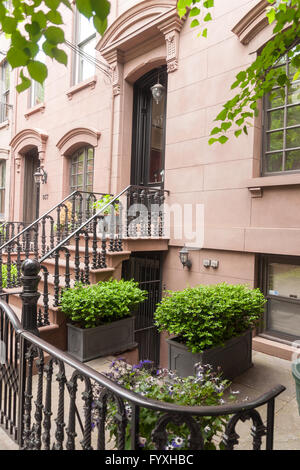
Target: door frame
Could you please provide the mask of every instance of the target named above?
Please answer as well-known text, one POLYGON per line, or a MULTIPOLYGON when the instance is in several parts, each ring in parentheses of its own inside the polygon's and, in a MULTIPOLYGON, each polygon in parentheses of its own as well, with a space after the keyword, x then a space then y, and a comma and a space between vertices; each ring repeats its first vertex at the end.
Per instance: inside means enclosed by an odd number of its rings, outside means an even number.
MULTIPOLYGON (((139 285, 152 284, 156 282, 158 286, 158 297, 156 303, 160 301, 162 297, 162 283, 163 261, 163 252, 157 251, 152 252, 133 252, 128 260, 123 262, 122 271, 122 277, 126 280, 134 279, 139 285), (159 261, 159 278, 146 281, 139 281, 137 278, 136 267, 134 263, 134 258, 144 260, 151 259, 155 259, 159 261)), ((143 345, 139 344, 139 360, 146 359, 152 360, 157 367, 160 362, 160 334, 154 325, 154 321, 149 325, 139 325, 137 319, 135 322, 135 336, 141 336, 143 340, 149 341, 149 344, 143 345), (144 350, 147 350, 149 345, 152 339, 152 357, 143 357, 144 350), (150 336, 152 330, 152 336, 150 336)), ((146 304, 147 309, 147 300, 138 307, 136 314, 136 319, 140 312, 143 312, 143 308, 146 304)), ((155 309, 153 311, 149 316, 149 310, 146 314, 145 319, 150 319, 152 313, 154 313, 155 309)), ((149 308, 153 307, 153 305, 149 304, 149 308)), ((145 270, 147 268, 145 262, 145 270)))
POLYGON ((163 129, 163 139, 162 162, 163 171, 165 168, 165 153, 166 131, 167 92, 168 76, 166 65, 152 70, 144 75, 136 81, 133 87, 133 108, 132 141, 131 164, 131 184, 143 186, 164 188, 164 177, 162 182, 153 183, 149 182, 150 147, 152 126, 152 97, 151 88, 159 79, 160 83, 164 85, 165 89, 165 103, 163 129), (139 158, 141 154, 145 157, 143 159, 139 158))
POLYGON ((26 223, 31 223, 39 217, 40 201, 40 185, 35 183, 34 179, 34 175, 35 171, 40 165, 40 161, 38 149, 35 147, 24 154, 23 179, 23 186, 22 193, 23 197, 22 212, 22 221, 26 223), (27 212, 28 206, 30 202, 34 204, 32 211, 32 217, 29 217, 27 212), (30 197, 28 191, 33 189, 35 193, 35 197, 30 197), (29 171, 30 173, 30 181, 28 181, 29 171), (24 220, 29 218, 31 218, 34 220, 24 220))

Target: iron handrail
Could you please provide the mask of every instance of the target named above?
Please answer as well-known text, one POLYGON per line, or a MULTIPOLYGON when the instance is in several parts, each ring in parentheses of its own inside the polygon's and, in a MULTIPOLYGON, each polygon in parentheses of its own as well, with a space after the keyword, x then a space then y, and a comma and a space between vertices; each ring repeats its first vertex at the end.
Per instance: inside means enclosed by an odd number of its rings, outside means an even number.
MULTIPOLYGON (((119 194, 115 196, 106 204, 88 219, 84 222, 70 234, 66 237, 59 243, 47 253, 39 259, 40 264, 41 263, 53 254, 68 242, 72 238, 83 229, 91 223, 93 219, 100 216, 107 208, 117 202, 122 195, 132 188, 141 189, 146 189, 146 187, 137 185, 129 185, 119 193, 119 194)), ((159 189, 159 190, 169 194, 169 190, 159 189)), ((148 188, 154 190, 159 188, 148 188)))
MULTIPOLYGON (((117 394, 125 400, 130 402, 137 406, 151 409, 162 412, 171 412, 183 414, 191 414, 195 416, 218 416, 234 414, 262 406, 271 400, 274 399, 286 389, 283 385, 277 384, 269 391, 261 395, 256 399, 252 401, 236 404, 212 406, 195 406, 177 405, 148 398, 143 397, 143 396, 122 387, 112 380, 99 372, 84 364, 78 361, 68 354, 51 345, 42 339, 23 329, 20 333, 22 337, 41 349, 48 354, 57 358, 104 387, 117 394)), ((0 307, 4 303, 0 301, 0 307)))
MULTIPOLYGON (((45 217, 51 213, 53 211, 60 205, 76 194, 84 193, 88 193, 90 192, 75 190, 54 206, 42 215, 37 219, 31 223, 20 232, 18 233, 8 241, 1 246, 0 245, 0 250, 4 249, 4 248, 15 240, 19 237, 24 233, 29 230, 37 224, 45 217)), ((95 194, 104 195, 104 193, 100 193, 92 192, 92 194, 95 194)))
POLYGON ((0 308, 3 309, 9 320, 18 334, 35 346, 41 349, 51 356, 57 358, 104 387, 117 394, 127 401, 128 401, 139 407, 147 408, 162 412, 169 412, 185 414, 191 414, 195 416, 218 416, 234 414, 256 408, 264 405, 274 399, 286 389, 283 385, 277 384, 272 389, 256 398, 255 400, 236 404, 212 406, 195 406, 177 405, 148 398, 122 387, 109 378, 93 369, 87 365, 80 362, 67 353, 62 351, 33 334, 23 328, 17 316, 8 304, 0 299, 0 308))

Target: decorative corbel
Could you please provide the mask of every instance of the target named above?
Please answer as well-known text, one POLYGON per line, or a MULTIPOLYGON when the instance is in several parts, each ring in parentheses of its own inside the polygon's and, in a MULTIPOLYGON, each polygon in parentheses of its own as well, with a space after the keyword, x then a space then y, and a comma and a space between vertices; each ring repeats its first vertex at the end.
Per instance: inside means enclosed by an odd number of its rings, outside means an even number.
POLYGON ((19 173, 20 173, 21 163, 21 157, 20 153, 17 153, 15 156, 16 172, 19 173))
POLYGON ((171 21, 167 21, 164 23, 158 26, 159 29, 164 35, 166 43, 166 54, 167 72, 171 73, 177 70, 178 68, 179 46, 180 32, 183 26, 185 18, 181 19, 178 16, 176 19, 171 21))
POLYGON ((113 91, 113 95, 116 96, 120 95, 122 91, 123 73, 124 55, 121 51, 115 50, 107 54, 103 54, 103 56, 107 61, 110 66, 111 70, 112 82, 113 91))
POLYGON ((177 31, 173 31, 165 35, 167 52, 166 56, 167 68, 167 72, 170 73, 176 71, 178 68, 178 62, 179 40, 179 34, 177 31))

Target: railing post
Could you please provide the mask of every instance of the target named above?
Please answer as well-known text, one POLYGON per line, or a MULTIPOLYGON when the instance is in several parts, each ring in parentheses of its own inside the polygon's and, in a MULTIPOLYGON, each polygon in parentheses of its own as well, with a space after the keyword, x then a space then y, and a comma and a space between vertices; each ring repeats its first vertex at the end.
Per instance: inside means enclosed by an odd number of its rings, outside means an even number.
POLYGON ((27 258, 22 264, 21 271, 22 269, 21 283, 23 287, 23 292, 19 295, 22 300, 22 315, 21 322, 24 329, 38 336, 39 332, 37 326, 37 302, 41 294, 37 290, 38 284, 41 278, 39 274, 41 268, 39 262, 35 260, 27 258))

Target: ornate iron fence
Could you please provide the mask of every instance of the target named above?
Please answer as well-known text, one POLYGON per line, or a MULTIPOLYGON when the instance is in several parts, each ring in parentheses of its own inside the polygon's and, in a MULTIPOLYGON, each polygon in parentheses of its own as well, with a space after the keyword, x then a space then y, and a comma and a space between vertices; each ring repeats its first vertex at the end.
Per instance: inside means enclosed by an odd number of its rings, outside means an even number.
POLYGON ((23 299, 22 319, 20 321, 12 310, 4 301, 0 299, 0 339, 1 343, 0 370, 0 424, 19 445, 19 449, 44 450, 91 450, 95 449, 100 450, 107 448, 108 435, 106 426, 108 401, 113 400, 118 411, 114 418, 118 430, 113 447, 122 451, 125 447, 125 429, 130 426, 131 450, 140 450, 139 432, 140 416, 144 408, 157 411, 157 420, 153 427, 152 438, 157 450, 164 450, 167 443, 167 428, 170 424, 179 428, 184 424, 190 431, 189 450, 202 450, 204 446, 203 431, 197 418, 202 417, 221 417, 226 415, 230 416, 223 438, 223 444, 227 450, 234 449, 240 439, 236 431, 237 422, 252 421, 251 433, 253 450, 259 450, 262 445, 262 438, 266 437, 266 449, 271 450, 273 446, 274 430, 274 410, 275 398, 286 389, 280 384, 254 401, 228 405, 199 407, 189 406, 181 406, 149 399, 123 388, 106 376, 79 362, 67 354, 45 342, 37 336, 37 286, 40 267, 38 261, 26 260, 22 267, 23 299), (267 405, 267 418, 265 424, 256 408, 267 405), (92 414, 96 408, 100 418, 92 433, 92 414), (130 423, 126 414, 126 403, 131 404, 132 414, 130 423), (93 394, 94 384, 101 387, 102 393, 95 398, 93 394))
POLYGON ((53 295, 52 306, 57 307, 60 301, 61 289, 69 287, 78 281, 89 284, 91 273, 99 269, 107 268, 107 252, 123 252, 123 237, 132 237, 136 238, 149 237, 161 238, 164 234, 164 216, 163 207, 166 191, 159 189, 130 185, 114 197, 110 195, 110 200, 97 209, 95 203, 105 195, 101 193, 91 193, 79 191, 75 191, 27 227, 23 227, 21 223, 9 222, 5 229, 6 236, 0 250, 0 293, 3 285, 3 265, 5 265, 5 287, 12 288, 20 286, 21 270, 21 262, 31 256, 43 263, 49 259, 54 259, 53 273, 49 272, 49 265, 43 264, 43 307, 40 307, 39 326, 48 325, 50 304, 49 285, 50 275, 53 286, 53 295))

